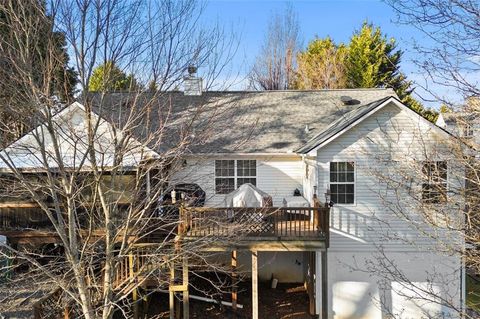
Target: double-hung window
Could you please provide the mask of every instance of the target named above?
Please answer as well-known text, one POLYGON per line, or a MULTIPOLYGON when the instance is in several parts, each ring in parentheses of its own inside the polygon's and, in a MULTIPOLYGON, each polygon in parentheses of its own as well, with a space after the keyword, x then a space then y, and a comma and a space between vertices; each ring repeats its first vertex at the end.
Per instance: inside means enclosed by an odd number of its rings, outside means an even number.
POLYGON ((353 204, 355 200, 355 174, 354 170, 355 166, 354 162, 330 162, 330 185, 331 201, 335 204, 353 204))
POLYGON ((215 160, 215 194, 228 194, 240 186, 246 183, 250 183, 256 186, 256 160, 215 160))
POLYGON ((438 203, 445 202, 447 198, 447 161, 428 161, 423 164, 422 172, 424 176, 424 182, 422 185, 422 200, 426 203, 438 203))

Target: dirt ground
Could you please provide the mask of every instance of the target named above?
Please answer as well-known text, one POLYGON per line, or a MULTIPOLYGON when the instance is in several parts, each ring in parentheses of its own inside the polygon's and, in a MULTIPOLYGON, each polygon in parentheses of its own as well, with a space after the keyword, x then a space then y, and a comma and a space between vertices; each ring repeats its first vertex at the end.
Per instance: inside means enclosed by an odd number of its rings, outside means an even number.
MULTIPOLYGON (((302 284, 279 284, 276 289, 271 289, 268 283, 259 283, 259 317, 263 319, 310 319, 313 317, 308 314, 308 296, 302 284)), ((243 309, 238 309, 235 313, 230 307, 194 300, 190 300, 190 318, 201 319, 251 318, 251 295, 250 282, 245 282, 239 285, 238 303, 243 305, 243 309)), ((147 318, 169 318, 168 305, 168 294, 159 294, 151 297, 157 301, 150 304, 147 318)), ((230 301, 230 295, 224 295, 224 301, 230 301)), ((190 294, 198 294, 191 290, 190 294)))
MULTIPOLYGON (((263 319, 311 319, 312 317, 308 315, 308 296, 302 284, 279 284, 276 289, 271 289, 268 283, 259 283, 259 317, 263 319)), ((251 285, 250 281, 246 281, 239 284, 238 303, 243 305, 243 309, 239 309, 235 312, 229 307, 190 299, 190 318, 203 319, 251 318, 251 285)), ((32 318, 33 303, 46 293, 30 282, 30 284, 25 284, 23 289, 16 287, 15 289, 17 293, 13 296, 5 297, 6 290, 10 290, 5 286, 1 287, 0 292, 0 318, 32 318)), ((154 293, 148 297, 148 308, 144 310, 141 318, 169 318, 169 313, 168 306, 169 302, 167 293, 154 293)), ((227 294, 221 295, 217 293, 216 300, 223 298, 224 301, 231 301, 231 295, 227 294)), ((190 294, 201 295, 200 292, 191 289, 190 294)), ((51 286, 42 284, 42 287, 51 286)))

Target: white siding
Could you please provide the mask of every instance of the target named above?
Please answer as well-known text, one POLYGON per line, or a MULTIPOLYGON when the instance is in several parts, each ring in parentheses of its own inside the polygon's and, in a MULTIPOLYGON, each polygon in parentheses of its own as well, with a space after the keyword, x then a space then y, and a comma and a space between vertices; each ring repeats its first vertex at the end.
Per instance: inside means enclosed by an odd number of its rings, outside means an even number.
MULTIPOLYGON (((280 157, 253 156, 249 157, 215 158, 218 159, 253 159, 257 160, 257 187, 271 195, 273 199, 274 206, 282 206, 283 199, 287 196, 292 196, 295 189, 302 191, 302 179, 305 170, 302 167, 301 159, 297 157, 282 158, 280 157)), ((213 157, 200 159, 196 158, 187 158, 187 165, 174 175, 175 182, 197 183, 206 192, 207 198, 206 206, 214 206, 219 205, 222 201, 225 195, 215 195, 215 166, 213 157)))
POLYGON ((426 159, 435 160, 446 159, 449 163, 449 187, 454 187, 460 183, 459 176, 451 169, 453 161, 450 154, 440 143, 446 137, 435 134, 428 125, 420 121, 415 122, 407 111, 401 110, 396 105, 389 105, 348 131, 326 146, 318 150, 317 158, 318 164, 318 191, 321 195, 329 186, 329 162, 334 161, 355 161, 355 204, 334 205, 331 211, 331 251, 371 251, 377 249, 373 246, 381 245, 383 249, 392 249, 396 251, 405 251, 431 248, 437 241, 421 235, 417 227, 422 227, 421 230, 427 230, 427 226, 406 221, 391 211, 400 206, 399 213, 409 213, 408 217, 417 221, 421 219, 417 211, 420 203, 413 198, 411 194, 418 195, 421 189, 420 185, 412 184, 412 193, 408 194, 399 189, 388 189, 383 180, 390 174, 397 174, 393 178, 398 179, 401 170, 405 169, 412 174, 414 167, 426 159))
MULTIPOLYGON (((328 285, 329 297, 329 318, 340 319, 376 319, 387 318, 406 319, 429 318, 458 318, 458 313, 453 312, 447 305, 459 307, 461 267, 459 258, 440 256, 434 253, 397 253, 391 252, 384 255, 378 255, 370 253, 361 253, 333 252, 328 254, 329 280, 328 285), (390 268, 390 272, 382 267, 381 262, 395 264, 398 269, 390 268), (397 271, 409 281, 403 281, 397 271)), ((322 307, 317 299, 317 310, 322 307)), ((321 289, 317 284, 317 290, 321 289)))
POLYGON ((444 302, 426 301, 433 296, 422 294, 420 298, 411 300, 411 296, 417 294, 420 288, 427 288, 459 307, 461 301, 460 256, 449 256, 437 250, 441 238, 450 243, 459 239, 459 234, 433 230, 423 223, 418 202, 412 196, 421 194, 421 187, 413 181, 411 193, 388 187, 383 178, 390 176, 398 178, 402 168, 411 174, 413 167, 425 160, 447 160, 449 166, 448 187, 452 190, 462 185, 462 171, 456 167, 452 151, 444 144, 448 139, 436 132, 426 123, 417 119, 408 110, 403 110, 392 104, 374 114, 324 147, 317 150, 318 174, 318 193, 322 195, 329 186, 329 162, 334 161, 355 161, 355 203, 350 205, 335 205, 331 211, 331 235, 328 256, 329 318, 370 318, 385 318, 385 311, 393 312, 395 318, 426 318, 430 314, 441 315, 449 311, 444 302), (395 213, 402 211, 415 222, 408 221, 395 213), (399 273, 394 274, 394 270, 387 267, 390 260, 399 273), (421 234, 422 230, 434 235, 434 239, 421 234), (385 308, 379 300, 386 299, 389 309, 385 308), (398 281, 403 276, 404 281, 398 281))

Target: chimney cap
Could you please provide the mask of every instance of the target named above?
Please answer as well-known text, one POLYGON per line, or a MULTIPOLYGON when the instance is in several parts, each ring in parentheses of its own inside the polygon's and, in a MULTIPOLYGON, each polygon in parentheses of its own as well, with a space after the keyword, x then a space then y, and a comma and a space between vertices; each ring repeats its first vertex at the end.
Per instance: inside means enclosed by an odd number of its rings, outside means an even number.
POLYGON ((189 65, 187 69, 187 71, 190 76, 194 75, 197 71, 197 67, 193 65, 189 65))

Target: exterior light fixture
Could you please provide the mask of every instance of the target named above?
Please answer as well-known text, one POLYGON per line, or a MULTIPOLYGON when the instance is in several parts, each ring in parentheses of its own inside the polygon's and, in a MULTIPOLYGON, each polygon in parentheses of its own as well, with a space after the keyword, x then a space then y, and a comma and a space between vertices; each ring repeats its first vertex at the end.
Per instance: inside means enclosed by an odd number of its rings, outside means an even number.
POLYGON ((324 192, 325 198, 325 206, 327 207, 331 207, 333 206, 333 202, 331 202, 331 193, 330 189, 327 189, 325 193, 324 192))

